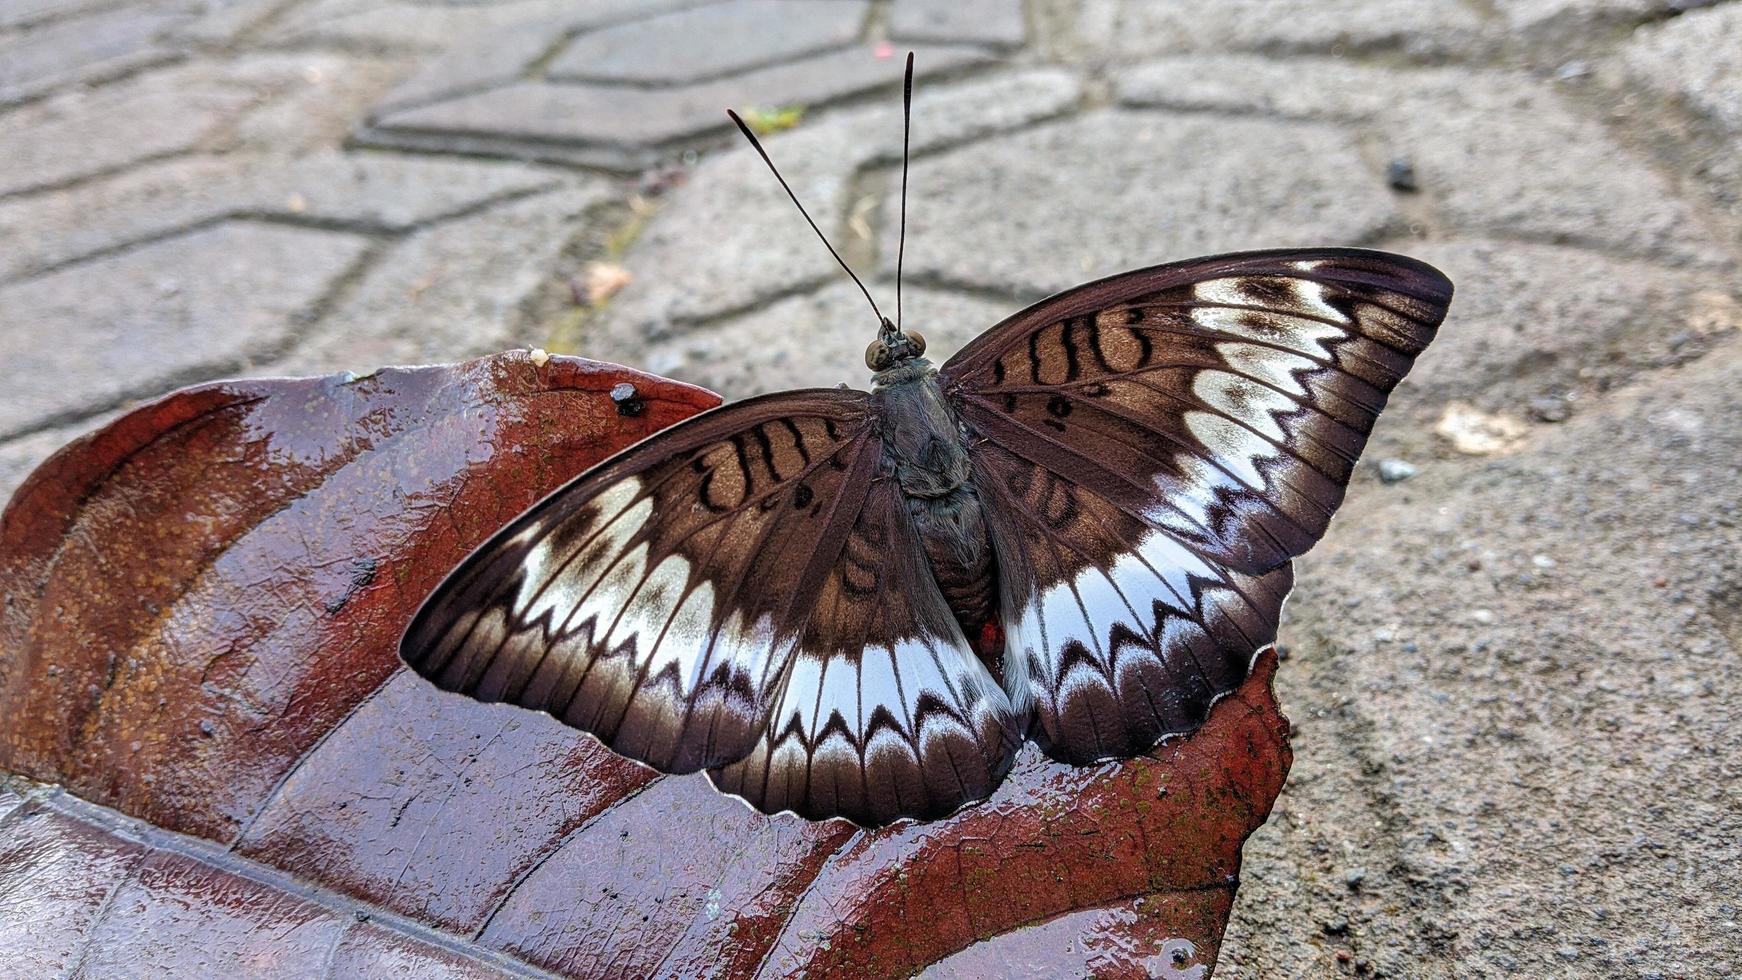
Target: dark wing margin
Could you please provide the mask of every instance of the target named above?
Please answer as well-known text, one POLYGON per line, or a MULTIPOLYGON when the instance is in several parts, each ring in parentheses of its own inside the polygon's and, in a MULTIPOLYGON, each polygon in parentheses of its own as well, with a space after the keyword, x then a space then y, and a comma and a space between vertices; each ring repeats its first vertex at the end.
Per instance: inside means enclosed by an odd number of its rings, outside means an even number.
POLYGON ((766 712, 762 691, 806 624, 809 565, 832 561, 830 526, 851 519, 837 503, 863 499, 880 450, 868 425, 865 393, 830 389, 774 394, 715 409, 660 432, 578 477, 505 526, 451 573, 419 610, 400 643, 402 660, 443 689, 538 710, 593 734, 615 751, 666 772, 691 772, 740 758, 754 747, 766 712))
POLYGON ((814 819, 840 816, 867 825, 945 813, 990 793, 1008 769, 1021 733, 1007 698, 970 651, 927 570, 868 419, 864 392, 824 389, 769 395, 713 410, 657 434, 576 478, 503 528, 449 575, 418 611, 401 641, 401 656, 415 671, 445 690, 542 711, 591 734, 619 753, 670 774, 720 767, 714 781, 768 813, 790 809, 814 819))
POLYGON ((1039 740, 1054 756, 1080 762, 1141 751, 1158 738, 1196 729, 1213 701, 1243 681, 1254 652, 1274 639, 1280 607, 1291 581, 1288 563, 1322 538, 1387 397, 1433 337, 1451 299, 1451 283, 1431 266, 1400 256, 1355 248, 1229 254, 1126 273, 1060 294, 1018 313, 971 343, 942 367, 946 390, 973 434, 971 453, 999 555, 1008 661, 1025 670, 1039 740))

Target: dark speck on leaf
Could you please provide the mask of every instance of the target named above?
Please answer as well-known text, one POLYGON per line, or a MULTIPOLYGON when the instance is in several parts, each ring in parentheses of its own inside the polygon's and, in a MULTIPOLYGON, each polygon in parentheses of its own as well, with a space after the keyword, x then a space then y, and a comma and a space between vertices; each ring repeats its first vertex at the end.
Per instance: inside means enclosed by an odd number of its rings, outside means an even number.
POLYGON ((619 415, 626 417, 633 417, 638 416, 645 410, 645 405, 639 397, 636 387, 631 383, 623 382, 614 386, 609 393, 611 398, 616 405, 619 415))

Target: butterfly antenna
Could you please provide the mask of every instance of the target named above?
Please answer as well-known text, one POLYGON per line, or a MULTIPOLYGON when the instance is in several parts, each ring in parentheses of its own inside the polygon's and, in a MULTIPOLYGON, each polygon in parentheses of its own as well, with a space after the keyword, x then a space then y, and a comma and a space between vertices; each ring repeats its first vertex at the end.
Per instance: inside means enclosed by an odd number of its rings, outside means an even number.
POLYGON ((904 98, 903 161, 900 214, 900 231, 898 241, 898 255, 896 285, 897 297, 897 331, 901 331, 902 319, 902 271, 905 243, 905 221, 907 197, 909 154, 909 141, 911 126, 911 105, 913 84, 914 54, 911 50, 907 55, 904 82, 904 98))
POLYGON ((888 324, 888 320, 882 315, 869 291, 847 264, 804 208, 751 129, 735 111, 728 109, 727 114, 762 158, 807 222, 828 250, 865 296, 882 326, 888 324))

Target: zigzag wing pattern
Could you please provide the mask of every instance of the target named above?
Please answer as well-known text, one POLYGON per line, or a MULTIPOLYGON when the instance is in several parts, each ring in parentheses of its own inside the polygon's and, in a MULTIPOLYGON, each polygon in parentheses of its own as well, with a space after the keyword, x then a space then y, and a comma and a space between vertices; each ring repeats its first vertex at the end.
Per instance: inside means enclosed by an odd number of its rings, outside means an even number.
POLYGON ((769 724, 756 748, 742 760, 712 773, 716 785, 769 812, 791 810, 813 819, 842 813, 864 825, 881 825, 902 817, 935 818, 989 795, 1004 778, 1022 741, 1022 727, 1007 695, 973 653, 930 572, 907 510, 887 471, 876 481, 835 563, 823 576, 810 623, 773 690, 769 724))

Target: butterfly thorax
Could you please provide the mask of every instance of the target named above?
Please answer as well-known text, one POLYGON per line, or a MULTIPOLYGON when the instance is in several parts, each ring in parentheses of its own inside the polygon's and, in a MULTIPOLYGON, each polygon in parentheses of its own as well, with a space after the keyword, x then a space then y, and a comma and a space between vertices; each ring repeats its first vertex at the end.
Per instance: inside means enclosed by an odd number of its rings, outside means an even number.
MULTIPOLYGON (((872 403, 887 462, 906 502, 935 579, 966 637, 976 642, 995 616, 997 589, 995 565, 981 502, 972 483, 966 428, 944 395, 935 369, 923 358, 913 358, 874 375, 872 403)), ((996 678, 1002 676, 1002 649, 978 651, 996 678)))

